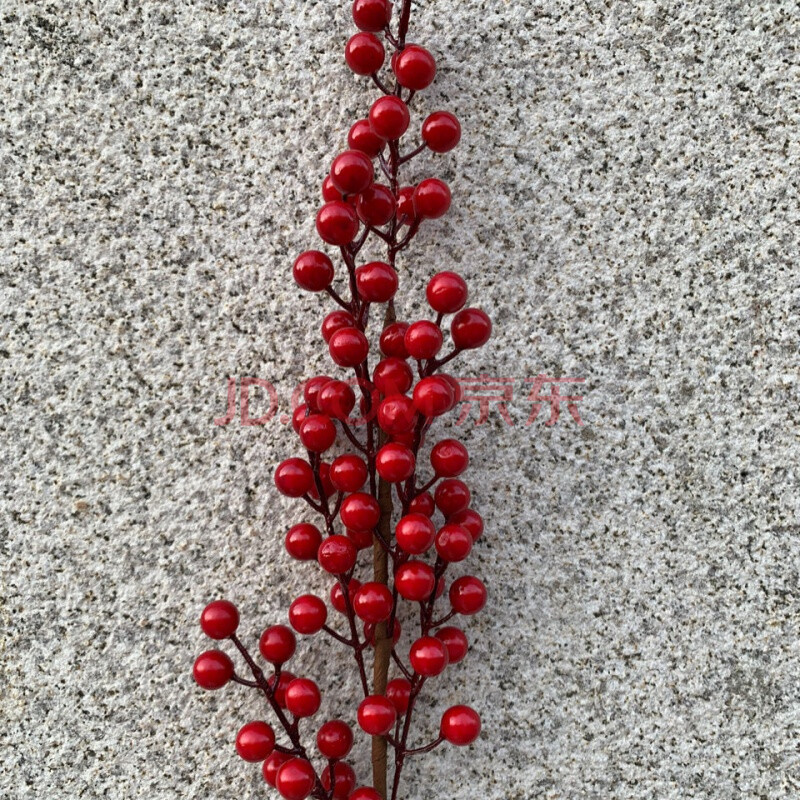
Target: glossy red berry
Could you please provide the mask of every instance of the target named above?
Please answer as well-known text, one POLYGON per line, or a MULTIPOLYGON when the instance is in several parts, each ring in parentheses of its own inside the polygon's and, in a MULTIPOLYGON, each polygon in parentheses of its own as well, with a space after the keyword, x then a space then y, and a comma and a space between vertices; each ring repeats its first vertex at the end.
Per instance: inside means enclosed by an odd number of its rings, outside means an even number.
POLYGON ((207 605, 201 614, 200 621, 201 628, 206 635, 213 639, 218 640, 230 637, 237 629, 239 622, 239 612, 234 604, 226 600, 218 600, 207 605))
POLYGON ((483 532, 484 528, 484 521, 480 514, 472 509, 466 508, 452 515, 447 518, 448 523, 452 523, 457 524, 465 528, 470 534, 474 542, 478 540, 483 532))
POLYGON ((416 407, 411 399, 403 395, 392 395, 381 402, 378 409, 378 423, 382 430, 392 435, 402 434, 411 431, 415 424, 417 417, 416 407))
POLYGON ((355 774, 351 766, 343 762, 339 762, 325 767, 321 776, 321 781, 324 788, 329 792, 331 788, 331 770, 333 770, 333 790, 332 797, 336 800, 348 800, 355 786, 356 780, 355 774))
POLYGON ((350 795, 349 800, 383 800, 382 796, 374 789, 370 787, 359 787, 350 795))
POLYGON ((366 622, 376 624, 389 619, 393 606, 393 598, 391 592, 386 585, 376 582, 367 582, 362 585, 356 593, 354 599, 354 609, 359 618, 366 622))
POLYGON ((342 201, 332 201, 325 204, 318 212, 316 220, 316 229, 322 239, 329 244, 343 246, 352 242, 358 233, 359 223, 355 209, 349 204, 342 201))
POLYGON ((292 412, 292 428, 299 434, 300 425, 307 415, 308 411, 308 408, 306 404, 301 404, 292 412))
POLYGON ((280 463, 275 472, 274 478, 277 489, 283 494, 290 497, 300 497, 307 493, 312 487, 314 480, 313 472, 308 462, 299 458, 290 458, 280 463))
POLYGON ((412 688, 410 682, 404 678, 397 678, 388 682, 386 689, 386 696, 395 707, 399 714, 405 714, 408 708, 412 688))
POLYGON ((412 667, 417 673, 426 677, 431 677, 441 674, 448 664, 448 658, 447 651, 443 642, 434 636, 426 636, 418 638, 412 645, 408 656, 412 667))
POLYGON ((386 140, 395 140, 400 138, 407 130, 410 120, 410 116, 408 108, 402 100, 394 95, 387 95, 376 100, 371 106, 369 114, 369 120, 371 128, 375 134, 386 140))
POLYGON ((279 751, 273 751, 271 755, 265 760, 262 769, 263 776, 265 780, 270 786, 275 787, 276 783, 277 773, 280 767, 289 760, 292 756, 279 751))
POLYGON ((367 531, 375 528, 380 518, 380 509, 377 499, 366 493, 358 492, 350 495, 344 499, 340 511, 340 517, 345 527, 358 531, 367 531))
POLYGON ((316 782, 316 774, 313 767, 306 759, 295 757, 282 764, 277 773, 275 786, 285 800, 305 800, 312 792, 316 782))
POLYGON ((319 729, 316 740, 319 751, 325 758, 338 760, 346 757, 352 748, 353 740, 353 732, 348 724, 340 720, 331 720, 324 723, 319 729))
POLYGON ((398 522, 395 529, 396 542, 404 552, 415 555, 427 552, 434 543, 436 532, 435 526, 428 516, 418 513, 411 513, 402 517, 398 522))
POLYGON ((200 687, 207 690, 215 690, 223 687, 230 681, 234 673, 233 663, 228 655, 218 650, 210 650, 201 654, 196 660, 193 667, 193 677, 200 687))
POLYGON ((372 227, 379 227, 385 225, 393 218, 396 208, 396 200, 389 187, 381 184, 374 184, 359 195, 356 207, 357 213, 362 222, 372 227))
POLYGON ((470 707, 463 705, 458 705, 447 709, 441 719, 440 732, 442 737, 450 743, 459 746, 465 746, 470 744, 478 738, 481 728, 480 716, 470 707))
POLYGON ((349 493, 357 492, 366 482, 368 475, 367 465, 362 458, 353 454, 345 454, 335 459, 331 464, 330 477, 333 484, 337 490, 349 493))
POLYGON ((326 254, 316 250, 311 250, 300 254, 294 262, 293 271, 293 276, 297 284, 302 288, 308 291, 316 292, 326 289, 331 283, 334 276, 334 269, 332 261, 326 254))
POLYGON ((363 700, 359 706, 357 714, 359 726, 368 734, 374 736, 381 736, 390 732, 396 721, 397 712, 393 704, 384 695, 370 695, 363 700))
POLYGON ((466 447, 456 439, 443 439, 432 448, 430 455, 430 462, 438 477, 455 477, 463 473, 469 465, 469 456, 466 447))
POLYGON ((485 606, 487 599, 487 591, 482 581, 475 576, 464 576, 455 580, 451 585, 449 592, 449 599, 453 610, 462 615, 471 615, 477 613, 485 606))
POLYGON ((374 540, 372 531, 358 531, 347 529, 346 532, 347 537, 351 540, 358 550, 363 550, 373 546, 374 540))
POLYGON ((435 417, 446 413, 454 405, 454 392, 448 381, 441 376, 430 376, 419 381, 413 390, 413 402, 418 411, 425 417, 435 417))
POLYGON ((395 586, 399 594, 405 599, 412 601, 421 602, 429 599, 435 588, 436 581, 433 569, 426 563, 415 560, 410 560, 399 567, 395 574, 395 586))
POLYGON ((415 45, 408 45, 393 60, 393 68, 399 84, 404 87, 416 91, 423 90, 433 82, 436 72, 435 60, 429 51, 422 47, 415 45))
POLYGON ((312 594, 305 594, 294 600, 290 606, 288 614, 291 626, 299 633, 306 635, 314 634, 321 630, 327 619, 327 608, 323 600, 312 594))
POLYGON ((352 11, 353 21, 358 28, 364 31, 374 32, 378 32, 383 30, 389 22, 391 18, 392 6, 390 0, 354 0, 352 11))
POLYGON ((454 377, 446 373, 439 373, 439 377, 446 381, 451 387, 454 399, 453 404, 454 405, 461 401, 463 392, 459 381, 454 377))
POLYGON ((490 338, 492 327, 489 317, 481 309, 467 308, 459 312, 453 319, 451 325, 451 334, 454 345, 459 350, 480 348, 490 338))
POLYGON ((300 426, 299 434, 303 446, 311 452, 320 453, 330 448, 336 440, 336 429, 330 418, 324 414, 312 414, 304 419, 300 426))
POLYGON ((291 658, 296 648, 296 640, 294 634, 288 627, 281 625, 268 627, 262 634, 259 641, 259 649, 262 656, 268 662, 276 665, 283 664, 291 658))
POLYGON ((413 473, 415 466, 415 458, 413 452, 406 446, 393 442, 385 445, 379 450, 376 456, 376 469, 381 478, 390 483, 396 483, 407 480, 413 473))
POLYGON ((367 189, 372 183, 374 175, 374 169, 371 159, 361 152, 356 150, 347 150, 336 157, 331 166, 330 175, 334 186, 345 195, 358 194, 367 189))
POLYGON ((322 197, 325 202, 340 201, 344 200, 342 193, 334 186, 329 174, 323 179, 322 188, 322 197))
POLYGON ((285 547, 290 556, 298 560, 316 560, 317 552, 322 540, 322 535, 317 527, 309 523, 300 523, 291 527, 285 536, 285 547))
POLYGON ((321 328, 322 337, 326 343, 329 343, 331 336, 339 329, 347 327, 355 327, 356 322, 353 316, 349 312, 342 310, 337 310, 328 314, 324 319, 321 328))
POLYGON ((345 49, 345 61, 352 71, 359 75, 369 75, 378 71, 383 64, 385 57, 385 49, 380 39, 371 33, 362 32, 350 37, 345 49))
POLYGON ((350 149, 362 152, 370 158, 375 158, 385 147, 386 141, 372 130, 368 119, 361 119, 352 125, 348 134, 348 145, 350 149))
POLYGON ((448 626, 439 629, 434 635, 444 644, 448 654, 448 661, 451 665, 460 662, 466 656, 468 649, 468 643, 467 638, 462 630, 454 626, 448 626))
MULTIPOLYGON (((341 585, 338 581, 332 587, 330 593, 331 604, 338 612, 343 614, 347 613, 347 607, 341 585)), ((356 579, 351 579, 348 585, 348 593, 351 606, 355 595, 362 583, 356 579)))
POLYGON ((404 359, 394 358, 385 358, 377 364, 373 372, 373 382, 378 391, 385 396, 389 396, 397 394, 405 394, 411 387, 413 383, 413 374, 411 368, 404 359))
POLYGON ((296 676, 287 670, 283 670, 280 674, 280 676, 276 681, 276 675, 269 676, 268 683, 274 694, 275 701, 282 708, 286 709, 285 695, 287 687, 296 676))
POLYGON ((464 482, 454 478, 452 478, 440 481, 435 491, 434 496, 436 505, 442 512, 445 517, 452 515, 468 507, 472 495, 464 482))
POLYGON ((449 314, 457 312, 465 305, 468 295, 468 291, 466 283, 462 277, 453 271, 442 271, 431 278, 426 289, 427 300, 432 309, 441 314, 449 314))
POLYGON ((241 758, 249 762, 257 762, 265 760, 273 751, 275 744, 275 734, 271 726, 262 721, 251 721, 243 726, 237 734, 235 742, 236 749, 241 758))
POLYGON ((413 499, 409 505, 409 512, 422 514, 430 518, 435 513, 435 503, 432 495, 428 492, 423 492, 413 499))
POLYGON ((318 553, 318 560, 323 569, 332 574, 340 574, 348 572, 356 562, 357 551, 352 541, 345 536, 337 534, 326 538, 320 546, 318 553))
POLYGON ((464 528, 455 524, 447 523, 437 532, 435 543, 437 553, 445 562, 454 563, 464 560, 469 554, 472 548, 473 542, 471 534, 464 528))
POLYGON ((369 349, 369 344, 364 334, 356 328, 342 328, 334 333, 329 343, 329 351, 334 362, 341 367, 354 367, 360 364, 367 356, 369 349))
POLYGON ((438 353, 442 346, 443 340, 442 332, 438 325, 430 321, 422 320, 411 324, 405 333, 404 342, 410 357, 420 360, 433 358, 438 353))
POLYGON ((417 214, 413 202, 413 197, 416 186, 406 186, 399 189, 397 195, 397 219, 399 224, 411 224, 417 220, 417 214))
POLYGON ((429 115, 424 122, 422 128, 422 139, 432 151, 438 153, 445 153, 455 148, 459 143, 461 136, 461 127, 457 118, 451 113, 444 111, 438 111, 429 115))
POLYGON ((380 338, 380 348, 382 353, 388 357, 394 357, 403 359, 408 357, 408 353, 405 347, 404 339, 405 333, 409 326, 406 322, 395 322, 385 327, 382 332, 380 338))
POLYGON ((336 380, 331 380, 320 390, 317 400, 320 411, 331 417, 342 420, 347 420, 354 407, 356 400, 354 391, 347 382, 336 380))
POLYGON ((423 180, 416 188, 413 197, 414 208, 416 215, 422 218, 434 219, 442 216, 448 211, 451 201, 451 194, 448 185, 435 177, 423 180))
POLYGON ((319 689, 314 681, 304 678, 296 678, 286 687, 285 700, 287 709, 297 718, 311 716, 318 711, 321 703, 321 697, 319 689))
POLYGON ((398 287, 398 277, 396 271, 389 264, 382 262, 372 262, 361 266, 356 269, 356 284, 359 295, 364 301, 382 303, 387 302, 394 297, 398 287))

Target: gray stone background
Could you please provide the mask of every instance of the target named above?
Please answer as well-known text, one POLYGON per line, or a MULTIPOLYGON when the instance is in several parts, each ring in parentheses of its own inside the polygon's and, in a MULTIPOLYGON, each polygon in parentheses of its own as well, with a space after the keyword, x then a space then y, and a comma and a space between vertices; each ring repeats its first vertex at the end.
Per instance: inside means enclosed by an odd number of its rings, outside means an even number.
MULTIPOLYGON (((449 107, 464 121, 464 143, 453 155, 415 161, 408 180, 436 173, 453 183, 454 208, 446 219, 427 225, 403 264, 401 314, 421 313, 424 282, 438 268, 459 268, 497 326, 491 345, 459 362, 457 376, 514 377, 509 426, 493 404, 487 423, 439 424, 472 448, 471 485, 488 530, 468 565, 491 586, 490 609, 466 624, 473 653, 438 685, 482 711, 486 733, 472 748, 440 750, 409 768, 406 800, 758 799, 795 798, 800 786, 800 675, 798 442, 799 12, 795 3, 428 0, 415 9, 411 37, 438 55, 440 78, 415 104, 418 113, 449 107), (544 413, 530 427, 526 379, 541 373, 583 378, 580 428, 566 412, 549 428, 544 413)), ((294 437, 280 420, 298 380, 332 368, 317 332, 326 301, 297 291, 289 277, 294 254, 312 245, 319 184, 352 119, 364 115, 373 94, 343 66, 341 52, 351 28, 346 0, 30 2, 0 1, 0 257, 2 261, 2 670, 0 795, 16 800, 70 798, 255 798, 269 795, 257 769, 233 755, 232 736, 262 706, 243 688, 202 694, 189 678, 192 659, 206 645, 195 620, 206 600, 224 594, 242 606, 242 633, 251 643, 301 589, 326 590, 316 570, 290 563, 281 546, 286 525, 305 512, 277 495, 270 478, 276 461, 297 451, 294 437), (213 425, 224 410, 227 376, 261 376, 279 389, 280 414, 265 426, 213 425)), ((355 693, 349 661, 335 646, 303 644, 298 663, 327 687, 326 711, 355 693)), ((448 698, 441 697, 421 718, 418 743, 425 740, 448 698)))

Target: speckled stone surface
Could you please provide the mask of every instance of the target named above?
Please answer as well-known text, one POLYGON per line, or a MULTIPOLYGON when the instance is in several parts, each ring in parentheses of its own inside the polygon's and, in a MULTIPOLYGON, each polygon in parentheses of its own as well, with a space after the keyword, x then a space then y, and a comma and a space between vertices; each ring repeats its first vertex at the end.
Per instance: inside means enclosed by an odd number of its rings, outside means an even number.
MULTIPOLYGON (((465 421, 459 433, 473 449, 472 488, 488 529, 470 564, 491 585, 491 609, 466 625, 473 653, 439 685, 482 710, 486 734, 472 747, 421 758, 409 769, 404 800, 751 800, 796 798, 800 789, 800 528, 798 412, 800 77, 798 11, 791 4, 430 0, 415 10, 411 36, 439 57, 440 77, 417 110, 452 109, 464 120, 464 143, 452 156, 419 159, 408 179, 438 174, 453 183, 454 209, 446 219, 427 225, 403 265, 401 313, 419 311, 425 281, 435 269, 458 267, 497 326, 490 346, 460 362, 456 375, 511 378, 510 426, 492 402, 488 422, 465 421), (529 379, 541 374, 582 378, 579 428, 566 409, 551 427, 545 410, 530 426, 529 379)), ((195 621, 204 601, 224 593, 242 606, 242 633, 251 643, 301 589, 325 589, 315 570, 288 563, 281 537, 298 506, 279 497, 270 482, 275 462, 296 449, 283 415, 298 379, 332 368, 316 333, 325 302, 297 291, 289 279, 293 254, 316 243, 312 227, 320 181, 348 126, 374 96, 342 66, 349 3, 296 0, 41 2, 0 3, 0 264, 2 271, 2 636, 0 795, 11 800, 257 798, 269 795, 257 769, 232 754, 234 731, 262 707, 243 689, 204 695, 188 678, 193 657, 205 644, 195 621), (259 376, 277 387, 280 412, 264 426, 213 425, 224 413, 227 376, 259 376)), ((354 697, 350 664, 335 646, 300 653, 306 673, 354 697)), ((420 742, 447 701, 443 697, 421 718, 420 742)))

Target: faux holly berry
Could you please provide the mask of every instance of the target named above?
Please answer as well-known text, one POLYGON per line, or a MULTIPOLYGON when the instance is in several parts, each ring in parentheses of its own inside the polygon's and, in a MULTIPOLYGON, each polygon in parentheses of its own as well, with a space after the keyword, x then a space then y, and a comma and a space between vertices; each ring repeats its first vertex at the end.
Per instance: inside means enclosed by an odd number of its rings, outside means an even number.
POLYGON ((492 328, 491 322, 485 312, 475 308, 468 308, 461 311, 455 316, 451 324, 451 334, 454 345, 459 349, 476 349, 486 343, 490 337, 492 328))
POLYGON ((342 201, 332 201, 326 203, 318 212, 316 220, 316 228, 320 237, 329 244, 340 246, 348 245, 357 236, 359 225, 358 219, 355 209, 349 204, 342 201))
POLYGON ((299 633, 308 635, 316 633, 321 630, 327 619, 327 608, 324 602, 318 597, 312 594, 305 594, 293 601, 289 609, 289 620, 293 629, 299 633))
POLYGON ((305 800, 311 793, 316 782, 316 774, 312 766, 306 759, 296 757, 290 759, 281 765, 277 772, 275 785, 281 795, 287 800, 305 800))
POLYGON ((285 538, 285 546, 288 553, 297 560, 315 560, 323 537, 317 527, 309 523, 299 523, 291 527, 288 531, 285 538))
POLYGON ((372 623, 378 623, 387 620, 391 613, 393 605, 392 594, 386 585, 378 582, 367 582, 362 585, 355 594, 353 604, 355 612, 362 620, 372 623))
POLYGON ((399 84, 404 87, 416 91, 425 89, 433 82, 436 72, 435 60, 429 51, 422 47, 415 45, 407 45, 397 56, 393 61, 393 68, 399 84))
POLYGON ((428 116, 422 125, 422 137, 427 146, 435 153, 445 153, 455 148, 459 143, 461 136, 461 127, 456 117, 451 113, 444 111, 437 111, 428 116))
POLYGON ((326 289, 332 282, 334 275, 333 263, 327 255, 317 250, 311 250, 300 254, 294 262, 293 271, 293 277, 300 287, 309 291, 316 292, 326 289))
POLYGON ((435 636, 444 644, 447 651, 448 659, 449 664, 455 664, 461 661, 466 655, 468 651, 468 643, 467 638, 462 630, 454 626, 447 626, 436 631, 435 636))
POLYGON ((318 560, 323 569, 332 574, 342 574, 347 572, 354 566, 357 555, 357 551, 351 540, 341 535, 333 535, 325 539, 320 546, 318 553, 318 560))
POLYGON ((274 478, 276 486, 281 493, 291 497, 300 497, 310 490, 314 482, 314 475, 309 463, 299 458, 291 458, 282 462, 276 470, 274 478))
POLYGON ((468 295, 467 285, 463 278, 455 272, 449 271, 442 271, 433 276, 426 287, 426 297, 429 304, 435 311, 441 314, 449 314, 457 312, 465 305, 468 295))
POLYGON ((395 531, 395 538, 400 548, 407 553, 415 555, 427 552, 433 544, 436 534, 435 526, 428 516, 418 513, 410 513, 401 518, 398 522, 395 531))
POLYGON ((340 720, 332 720, 323 724, 318 731, 316 739, 319 751, 325 758, 338 760, 347 756, 352 747, 354 739, 352 730, 348 724, 340 720))
POLYGON ((424 320, 412 323, 405 332, 404 343, 409 356, 416 359, 430 359, 437 355, 443 344, 443 336, 440 327, 432 322, 424 320))
POLYGON ((434 590, 436 583, 434 571, 426 562, 411 560, 403 564, 397 569, 395 577, 395 586, 399 594, 407 600, 421 602, 429 599, 434 590))
POLYGON ((222 688, 230 681, 234 673, 233 661, 224 653, 217 650, 210 650, 201 654, 194 663, 193 676, 198 685, 207 690, 214 690, 222 688))
POLYGON ((414 191, 413 198, 414 211, 419 217, 433 219, 443 216, 449 209, 451 202, 451 195, 449 187, 443 181, 433 178, 429 178, 418 184, 414 191))
MULTIPOLYGON (((369 119, 363 119, 355 122, 350 129, 348 136, 348 145, 352 150, 356 150, 364 153, 370 158, 375 158, 383 151, 386 145, 386 140, 382 137, 376 134, 371 127, 369 119)), ((337 197, 324 197, 325 201, 338 199, 341 200, 341 196, 337 197)))
POLYGON ((444 713, 441 720, 440 731, 443 738, 452 744, 460 746, 465 746, 472 743, 478 738, 481 728, 480 716, 472 709, 463 705, 449 707, 444 713))
POLYGON ((334 800, 348 800, 355 786, 356 780, 355 772, 349 764, 340 761, 324 768, 321 777, 321 782, 324 788, 329 792, 333 786, 332 796, 334 800))
POLYGON ((412 644, 409 654, 409 659, 412 667, 419 674, 426 677, 433 677, 442 673, 448 664, 448 654, 444 643, 439 639, 433 636, 422 636, 412 644))
POLYGON ((364 31, 378 32, 384 29, 391 19, 392 7, 390 0, 357 0, 353 3, 352 12, 353 20, 357 27, 364 31))
POLYGON ((270 725, 263 721, 252 721, 243 726, 237 734, 235 742, 236 749, 241 758, 249 762, 255 762, 264 761, 273 751, 276 742, 274 730, 270 725))
POLYGON ((312 716, 318 711, 321 703, 321 697, 319 689, 314 681, 304 678, 295 678, 286 686, 285 699, 286 707, 296 718, 312 716))
POLYGON ((351 37, 345 49, 345 58, 346 62, 353 72, 359 75, 369 75, 378 71, 383 64, 385 56, 385 49, 379 38, 371 33, 362 32, 351 37))
POLYGON ((382 262, 371 262, 356 269, 356 283, 359 295, 365 302, 385 303, 392 299, 398 288, 398 277, 396 271, 389 264, 382 262))
POLYGON ((226 600, 218 600, 209 604, 202 612, 200 622, 203 632, 212 639, 219 640, 227 638, 234 634, 239 624, 239 614, 235 605, 226 600))
POLYGON ((410 120, 409 108, 401 99, 393 95, 388 95, 375 101, 369 111, 369 121, 372 131, 378 136, 386 140, 395 140, 401 138, 408 128, 410 120))
POLYGON ((374 736, 381 736, 387 734, 394 726, 397 716, 396 707, 383 695, 373 695, 365 698, 359 706, 357 715, 359 726, 367 733, 374 736))
POLYGON ((449 590, 449 598, 453 610, 462 615, 471 615, 477 613, 485 606, 487 598, 486 588, 481 580, 473 576, 464 576, 454 581, 449 590))
POLYGON ((295 636, 290 629, 282 625, 275 625, 266 629, 262 634, 259 643, 259 649, 264 659, 273 664, 280 665, 289 660, 295 652, 296 644, 295 636))

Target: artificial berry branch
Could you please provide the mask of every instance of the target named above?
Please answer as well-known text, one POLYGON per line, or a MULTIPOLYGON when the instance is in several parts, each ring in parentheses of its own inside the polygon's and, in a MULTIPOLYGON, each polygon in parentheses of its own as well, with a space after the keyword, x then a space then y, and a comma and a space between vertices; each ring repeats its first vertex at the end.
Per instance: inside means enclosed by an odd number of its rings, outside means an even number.
POLYGON ((466 656, 469 644, 461 628, 444 625, 456 615, 475 615, 486 603, 486 588, 476 576, 455 578, 448 588, 449 611, 434 619, 437 600, 444 594, 448 565, 465 560, 484 530, 482 517, 470 507, 471 491, 459 477, 470 464, 466 447, 456 439, 444 438, 430 448, 431 477, 422 477, 419 455, 434 421, 453 409, 462 396, 458 382, 440 369, 461 353, 484 345, 492 327, 484 311, 466 307, 467 287, 462 277, 451 271, 438 272, 427 282, 426 297, 436 320, 397 321, 395 300, 399 285, 397 260, 426 222, 443 216, 451 205, 450 190, 442 180, 428 177, 413 185, 401 185, 400 170, 424 152, 446 153, 459 144, 460 122, 448 111, 434 111, 421 124, 421 143, 400 148, 411 122, 410 102, 435 79, 436 62, 428 50, 407 42, 412 1, 401 0, 396 32, 392 28, 392 3, 388 0, 354 0, 351 14, 359 31, 346 43, 345 60, 354 73, 369 77, 382 94, 371 105, 367 118, 355 121, 348 134, 349 149, 336 156, 322 185, 323 204, 316 216, 316 231, 326 244, 337 249, 345 269, 344 287, 334 287, 335 271, 331 257, 318 249, 299 254, 292 269, 296 283, 310 292, 324 292, 339 306, 322 321, 321 334, 335 365, 354 374, 349 380, 318 375, 304 384, 304 402, 293 411, 292 422, 306 456, 287 458, 275 470, 275 485, 283 495, 303 500, 321 518, 324 531, 309 521, 295 523, 285 535, 286 550, 295 560, 315 562, 334 579, 329 603, 345 620, 347 631, 338 631, 322 598, 306 593, 290 603, 287 625, 268 626, 259 639, 258 652, 271 669, 269 677, 236 635, 240 613, 228 600, 212 601, 201 614, 201 629, 214 640, 229 640, 252 674, 252 680, 236 673, 230 656, 216 648, 200 655, 194 664, 194 678, 205 689, 218 689, 232 681, 263 694, 282 734, 263 719, 246 723, 236 736, 236 750, 246 761, 261 762, 264 779, 288 800, 397 800, 406 757, 428 753, 444 742, 468 746, 480 733, 480 718, 469 706, 452 706, 442 713, 439 736, 427 744, 410 746, 413 713, 428 683, 466 656), (316 748, 327 764, 319 771, 305 745, 300 723, 318 713, 322 697, 317 682, 284 669, 295 654, 298 634, 311 637, 321 632, 352 651, 363 696, 354 715, 360 729, 372 738, 372 786, 356 786, 355 770, 346 760, 355 739, 349 721, 327 720, 316 730, 316 748), (418 631, 406 653, 399 649, 401 600, 419 607, 418 631), (375 304, 385 306, 379 337, 380 361, 370 369, 370 311, 375 304), (359 264, 359 254, 371 236, 386 245, 386 260, 359 264), (360 553, 372 552, 370 581, 356 579, 360 553), (326 461, 322 456, 336 447, 340 432, 352 449, 326 461), (451 350, 442 356, 444 318, 450 314, 451 350), (392 49, 389 80, 380 74, 386 60, 386 41, 392 49), (387 781, 387 748, 395 755, 391 785, 387 781), (375 182, 375 160, 389 185, 375 182), (368 679, 368 653, 372 652, 372 677, 368 679), (424 557, 435 551, 433 565, 424 557))

